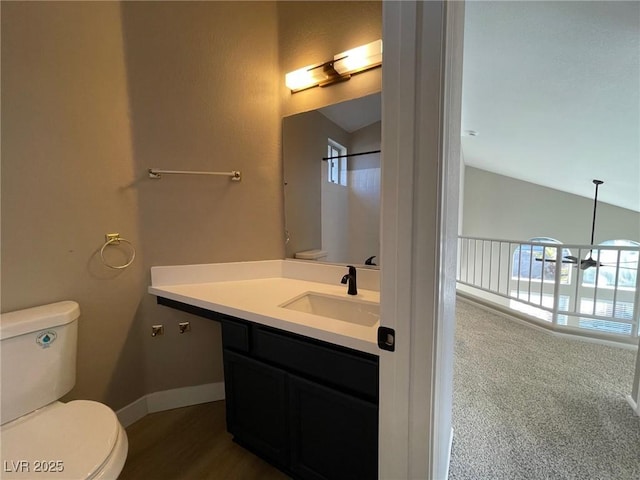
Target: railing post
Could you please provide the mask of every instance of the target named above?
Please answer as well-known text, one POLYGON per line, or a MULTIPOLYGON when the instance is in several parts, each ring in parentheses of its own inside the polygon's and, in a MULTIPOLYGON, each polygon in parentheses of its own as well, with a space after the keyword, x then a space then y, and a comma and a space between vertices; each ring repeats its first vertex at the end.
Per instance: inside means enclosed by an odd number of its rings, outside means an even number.
MULTIPOLYGON (((556 255, 554 284, 553 297, 552 324, 553 322, 554 331, 558 325, 558 314, 559 308, 560 288, 563 265, 562 258, 563 260, 562 251, 563 253, 562 247, 556 247, 556 255)), ((544 278, 544 271, 543 273, 543 280, 544 278)), ((572 278, 574 276, 569 276, 572 278)))
POLYGON ((484 239, 481 242, 481 256, 480 263, 481 267, 480 272, 480 287, 484 287, 484 271, 485 263, 484 259, 485 255, 485 247, 486 243, 484 239))
POLYGON ((575 276, 575 289, 573 299, 573 313, 579 315, 580 311, 580 299, 579 295, 580 291, 580 283, 582 279, 582 271, 579 267, 580 259, 582 259, 582 248, 578 248, 577 256, 578 260, 575 271, 575 275, 572 275, 572 281, 575 276))
MULTIPOLYGON (((516 282, 516 296, 515 298, 519 300, 520 294, 520 287, 521 265, 521 260, 522 250, 521 245, 515 249, 520 248, 518 251, 518 276, 516 282)), ((515 250, 511 253, 511 248, 512 242, 509 243, 509 248, 511 263, 513 263, 514 253, 515 255, 515 250)), ((512 277, 512 271, 511 270, 509 274, 511 279, 512 277)), ((511 288, 509 288, 509 294, 511 297, 511 288)), ((512 270, 513 266, 509 269, 512 270)))

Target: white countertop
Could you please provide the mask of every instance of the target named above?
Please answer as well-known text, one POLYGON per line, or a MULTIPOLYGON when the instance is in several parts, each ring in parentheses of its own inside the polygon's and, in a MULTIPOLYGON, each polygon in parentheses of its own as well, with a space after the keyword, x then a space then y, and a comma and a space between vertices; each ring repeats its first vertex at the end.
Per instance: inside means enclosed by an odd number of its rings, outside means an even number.
MULTIPOLYGON (((346 273, 346 269, 340 266, 315 264, 310 262, 277 261, 251 262, 171 267, 152 267, 152 286, 148 287, 151 294, 224 314, 377 355, 379 351, 377 344, 378 323, 372 326, 365 326, 279 307, 283 303, 307 292, 314 292, 348 298, 346 286, 339 283, 340 275, 346 273), (189 267, 193 267, 195 282, 190 283, 189 267), (330 278, 335 284, 325 282, 330 278)), ((356 298, 366 301, 379 303, 379 291, 359 288, 356 298)), ((376 286, 378 271, 362 270, 365 286, 376 286)))

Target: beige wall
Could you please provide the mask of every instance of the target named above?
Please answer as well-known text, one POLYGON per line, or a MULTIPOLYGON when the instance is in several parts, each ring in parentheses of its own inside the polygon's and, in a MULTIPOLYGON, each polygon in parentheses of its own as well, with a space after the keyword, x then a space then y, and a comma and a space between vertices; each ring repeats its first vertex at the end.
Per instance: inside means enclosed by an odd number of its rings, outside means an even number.
POLYGON ((378 68, 352 77, 349 81, 324 88, 315 88, 293 94, 284 86, 284 74, 311 64, 321 63, 332 59, 335 54, 382 38, 382 1, 283 1, 278 3, 278 30, 280 49, 280 69, 283 77, 280 83, 283 115, 289 115, 356 98, 381 91, 382 69, 378 68))
POLYGON ((144 352, 135 316, 147 282, 143 261, 138 260, 125 271, 109 270, 102 265, 97 254, 107 232, 118 232, 138 247, 140 259, 144 256, 139 225, 139 203, 136 188, 132 187, 135 177, 120 11, 116 3, 1 3, 2 26, 2 158, 1 223, 2 285, 1 306, 3 312, 67 299, 79 301, 81 310, 77 385, 70 396, 102 400, 117 407, 145 393, 144 352))
POLYGON ((69 396, 104 400, 116 409, 150 392, 222 380, 219 325, 158 306, 146 290, 152 265, 281 258, 284 252, 280 154, 279 73, 277 67, 277 18, 274 3, 123 3, 79 3, 2 3, 2 311, 7 311, 69 298, 80 302, 81 314, 77 386, 69 396), (95 257, 106 232, 118 231, 138 248, 137 261, 128 269, 117 273, 101 266, 95 257), (152 168, 243 171, 242 183, 212 177, 147 179, 146 170, 152 168), (164 322, 167 332, 163 337, 151 338, 150 325, 164 322), (193 332, 179 336, 176 323, 189 318, 193 332))
MULTIPOLYGON (((156 300, 146 293, 151 265, 199 263, 278 258, 284 257, 280 111, 293 113, 380 90, 380 70, 357 76, 350 81, 327 89, 315 89, 293 96, 284 87, 284 73, 340 51, 381 37, 380 2, 32 2, 2 3, 2 312, 67 299, 77 300, 81 308, 77 386, 68 397, 102 400, 117 409, 150 392, 223 380, 218 324, 154 305, 156 300), (106 232, 118 232, 134 243, 139 253, 134 264, 124 271, 112 271, 101 265, 97 256, 106 232), (224 178, 177 177, 149 180, 145 172, 150 167, 171 169, 242 170, 243 182, 233 183, 224 178), (178 335, 177 322, 189 319, 194 327, 190 334, 178 335), (154 339, 150 335, 151 324, 164 323, 167 333, 154 339)), ((108 249, 114 261, 123 260, 118 249, 108 249)))
MULTIPOLYGON (((284 247, 281 181, 279 91, 276 9, 272 2, 191 2, 165 3, 127 2, 122 5, 128 79, 131 104, 136 177, 142 215, 139 221, 143 232, 144 270, 156 265, 204 263, 283 258, 284 247), (240 170, 244 178, 238 183, 219 177, 164 177, 160 180, 148 180, 146 170, 151 168, 220 171, 240 170)), ((219 324, 155 305, 155 297, 143 294, 139 321, 146 333, 155 322, 165 324, 168 333, 159 339, 145 335, 147 390, 151 392, 223 380, 219 324), (184 320, 192 322, 192 333, 183 335, 178 334, 177 323, 184 320)))

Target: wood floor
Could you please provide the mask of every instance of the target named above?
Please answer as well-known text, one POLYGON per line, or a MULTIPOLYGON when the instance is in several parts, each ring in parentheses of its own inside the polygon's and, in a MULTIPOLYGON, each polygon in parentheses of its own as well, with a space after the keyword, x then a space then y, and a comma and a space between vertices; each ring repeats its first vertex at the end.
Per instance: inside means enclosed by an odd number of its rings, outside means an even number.
POLYGON ((157 480, 183 479, 203 480, 207 479, 224 480, 271 480, 289 479, 289 477, 248 451, 233 442, 232 437, 226 430, 224 401, 219 401, 150 414, 127 428, 129 444, 128 459, 118 480, 152 479, 157 480))

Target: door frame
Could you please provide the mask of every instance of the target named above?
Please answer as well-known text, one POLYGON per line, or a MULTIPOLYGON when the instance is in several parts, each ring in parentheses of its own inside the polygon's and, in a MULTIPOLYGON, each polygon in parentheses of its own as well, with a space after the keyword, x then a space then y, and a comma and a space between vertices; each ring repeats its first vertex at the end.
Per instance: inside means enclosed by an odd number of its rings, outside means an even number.
POLYGON ((451 425, 454 332, 455 322, 455 276, 458 221, 460 158, 460 125, 464 2, 452 1, 426 2, 383 2, 384 67, 383 71, 382 130, 381 247, 381 325, 395 329, 395 352, 380 351, 379 479, 443 479, 447 477, 453 431, 451 425))

